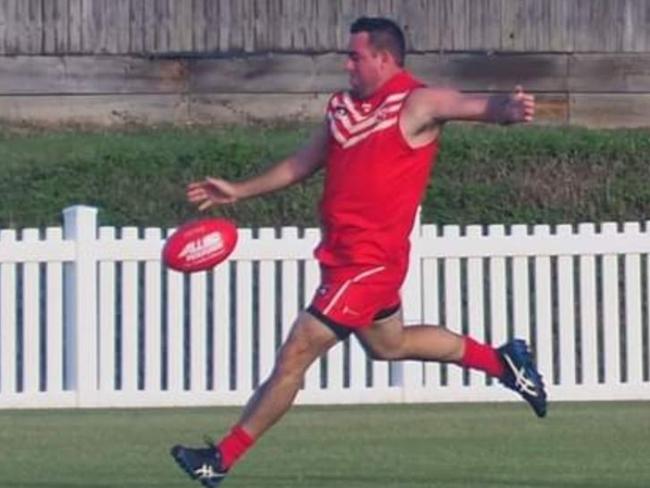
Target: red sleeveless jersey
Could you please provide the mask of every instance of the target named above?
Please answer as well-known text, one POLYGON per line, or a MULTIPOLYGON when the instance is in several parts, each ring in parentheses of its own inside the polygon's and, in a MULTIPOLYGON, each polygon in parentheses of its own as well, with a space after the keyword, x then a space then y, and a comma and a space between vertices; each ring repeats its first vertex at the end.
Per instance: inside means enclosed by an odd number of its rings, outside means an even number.
POLYGON ((332 96, 326 110, 330 133, 329 153, 327 158, 324 191, 320 207, 324 237, 314 253, 320 264, 332 271, 341 270, 343 275, 368 266, 384 266, 386 271, 378 280, 401 281, 406 273, 410 246, 409 235, 419 203, 423 196, 430 171, 438 150, 438 141, 415 149, 409 146, 400 130, 399 119, 405 100, 413 89, 425 86, 404 70, 389 80, 368 99, 355 99, 347 92, 338 92, 332 96))

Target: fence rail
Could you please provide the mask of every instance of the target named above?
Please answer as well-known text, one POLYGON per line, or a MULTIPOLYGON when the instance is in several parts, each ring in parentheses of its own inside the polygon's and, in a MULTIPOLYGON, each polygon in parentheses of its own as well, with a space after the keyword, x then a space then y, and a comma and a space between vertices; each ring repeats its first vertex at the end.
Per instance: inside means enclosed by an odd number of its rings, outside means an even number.
MULTIPOLYGON (((97 227, 95 208, 73 207, 65 210, 63 229, 0 231, 0 408, 35 407, 92 407, 244 404, 253 389, 270 371, 276 350, 300 308, 309 301, 320 277, 311 253, 320 236, 317 229, 242 229, 238 246, 230 261, 212 271, 187 276, 163 268, 159 252, 168 230, 97 227)), ((413 229, 411 267, 402 293, 406 323, 444 323, 452 330, 497 344, 514 335, 530 340, 554 400, 650 399, 650 259, 650 226, 636 223, 569 226, 466 227, 423 225, 418 221, 413 229)), ((439 401, 496 401, 516 399, 512 394, 495 385, 482 374, 433 363, 370 362, 356 339, 339 344, 308 371, 299 401, 305 403, 349 403, 439 401)))

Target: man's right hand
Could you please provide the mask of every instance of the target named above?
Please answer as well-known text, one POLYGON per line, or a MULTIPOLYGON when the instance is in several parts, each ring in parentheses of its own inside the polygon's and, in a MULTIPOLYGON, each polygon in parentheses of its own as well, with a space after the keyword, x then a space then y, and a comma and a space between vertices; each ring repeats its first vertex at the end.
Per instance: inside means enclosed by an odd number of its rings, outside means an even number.
POLYGON ((232 183, 222 179, 216 178, 208 177, 204 180, 190 183, 187 187, 186 195, 189 202, 198 206, 198 210, 202 211, 218 205, 233 203, 239 200, 242 196, 236 183, 232 183))
POLYGON ((208 177, 204 180, 190 183, 187 187, 186 194, 189 202, 196 205, 200 211, 224 204, 228 204, 281 189, 303 180, 310 176, 321 167, 328 151, 329 141, 329 126, 325 122, 313 132, 307 144, 300 149, 293 155, 273 165, 258 175, 236 182, 232 182, 219 178, 208 177))

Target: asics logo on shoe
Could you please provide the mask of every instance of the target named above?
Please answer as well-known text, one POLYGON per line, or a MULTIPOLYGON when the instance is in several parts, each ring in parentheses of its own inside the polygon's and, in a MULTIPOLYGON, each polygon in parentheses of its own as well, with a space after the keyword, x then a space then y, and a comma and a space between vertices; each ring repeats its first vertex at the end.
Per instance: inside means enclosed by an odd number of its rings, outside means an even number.
POLYGON ((530 396, 537 397, 538 395, 534 382, 526 376, 525 372, 525 368, 523 365, 519 370, 509 356, 505 353, 503 356, 507 364, 514 376, 515 382, 515 386, 517 390, 530 396))
POLYGON ((208 464, 204 464, 199 468, 194 470, 194 474, 200 479, 222 478, 226 474, 214 470, 213 467, 208 464))

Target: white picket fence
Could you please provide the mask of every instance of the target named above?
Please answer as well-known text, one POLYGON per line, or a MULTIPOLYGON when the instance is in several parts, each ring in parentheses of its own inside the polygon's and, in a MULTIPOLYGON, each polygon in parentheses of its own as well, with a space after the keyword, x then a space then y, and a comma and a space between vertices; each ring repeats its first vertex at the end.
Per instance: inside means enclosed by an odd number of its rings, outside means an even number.
MULTIPOLYGON (((300 308, 309 301, 320 277, 311 253, 320 236, 316 228, 300 233, 297 228, 241 230, 239 244, 230 261, 209 272, 187 276, 165 269, 159 261, 164 234, 160 229, 97 228, 95 208, 74 207, 64 210, 64 228, 34 229, 0 231, 0 408, 242 405, 271 368, 276 350, 300 308)), ((650 399, 649 343, 650 289, 650 226, 634 223, 592 225, 547 227, 505 226, 469 227, 423 225, 418 221, 412 234, 412 262, 403 293, 406 323, 445 323, 452 329, 498 345, 514 334, 532 342, 540 369, 546 376, 551 400, 650 399)), ((355 339, 338 345, 308 371, 298 402, 322 404, 388 402, 497 401, 516 400, 516 396, 478 373, 432 363, 409 362, 401 363, 371 362, 355 339)))

